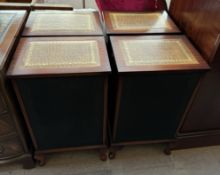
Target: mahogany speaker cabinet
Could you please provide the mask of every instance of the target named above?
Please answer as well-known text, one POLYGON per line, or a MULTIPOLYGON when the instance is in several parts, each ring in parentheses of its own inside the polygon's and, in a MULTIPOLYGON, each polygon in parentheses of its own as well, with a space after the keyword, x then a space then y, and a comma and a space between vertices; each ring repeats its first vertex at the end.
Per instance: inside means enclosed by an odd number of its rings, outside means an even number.
POLYGON ((44 155, 50 153, 82 149, 101 149, 100 158, 106 161, 107 137, 107 111, 108 75, 111 71, 105 44, 104 37, 38 37, 28 38, 30 37, 21 39, 7 73, 8 77, 12 79, 13 85, 27 124, 35 147, 35 159, 40 160, 40 165, 44 165, 44 155))
POLYGON ((34 11, 36 12, 31 12, 25 27, 24 29, 23 36, 77 36, 88 36, 95 35, 99 36, 104 34, 103 33, 102 28, 98 12, 79 12, 57 11, 51 11, 47 12, 41 11, 34 11))
POLYGON ((25 19, 26 17, 26 11, 0 11, 0 164, 12 162, 19 161, 23 164, 24 168, 34 168, 34 163, 32 157, 29 151, 29 147, 27 144, 26 139, 23 128, 21 117, 19 110, 17 110, 15 101, 13 97, 12 89, 7 81, 5 76, 11 54, 13 51, 15 46, 25 19))
POLYGON ((178 128, 177 139, 169 144, 167 152, 169 153, 172 150, 196 147, 205 146, 220 145, 220 110, 219 106, 220 102, 220 95, 219 91, 220 85, 220 25, 220 2, 213 0, 208 1, 202 0, 197 0, 193 1, 188 0, 184 1, 178 0, 172 0, 170 12, 173 18, 179 26, 193 42, 203 56, 209 64, 211 68, 205 75, 198 85, 184 115, 178 128))
POLYGON ((104 20, 106 27, 106 31, 108 35, 112 35, 133 34, 161 34, 159 33, 165 34, 180 33, 180 31, 178 28, 169 16, 167 12, 166 11, 154 12, 136 12, 138 13, 132 12, 111 12, 108 11, 104 12, 104 20))
POLYGON ((185 36, 178 35, 176 36, 172 35, 170 36, 114 36, 110 37, 112 47, 115 61, 114 69, 117 73, 115 80, 115 91, 111 94, 117 94, 110 100, 115 101, 114 111, 111 115, 110 120, 112 150, 110 157, 114 156, 115 152, 114 147, 132 144, 141 144, 159 142, 168 142, 175 139, 176 130, 190 98, 196 86, 202 75, 209 67, 200 55, 194 48, 185 36))

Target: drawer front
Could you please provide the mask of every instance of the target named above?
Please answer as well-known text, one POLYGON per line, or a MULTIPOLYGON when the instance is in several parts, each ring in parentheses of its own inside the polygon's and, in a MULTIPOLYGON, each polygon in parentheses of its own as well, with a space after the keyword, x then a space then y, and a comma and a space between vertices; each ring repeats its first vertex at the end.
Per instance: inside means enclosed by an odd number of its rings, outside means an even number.
POLYGON ((0 114, 1 114, 7 111, 6 108, 7 110, 5 101, 2 95, 1 93, 0 96, 0 114))
POLYGON ((24 151, 21 143, 18 137, 15 136, 8 139, 2 140, 0 142, 0 159, 3 159, 15 157, 20 155, 24 153, 24 151))
POLYGON ((0 116, 0 137, 3 136, 10 134, 14 132, 15 132, 15 126, 12 120, 8 114, 7 114, 0 116))

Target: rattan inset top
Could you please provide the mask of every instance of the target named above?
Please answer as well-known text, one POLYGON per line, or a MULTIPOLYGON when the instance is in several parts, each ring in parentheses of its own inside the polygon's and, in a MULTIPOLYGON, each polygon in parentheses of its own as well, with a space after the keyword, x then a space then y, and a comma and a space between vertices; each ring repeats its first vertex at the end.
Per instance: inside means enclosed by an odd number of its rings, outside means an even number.
POLYGON ((56 35, 90 35, 94 34, 99 35, 103 35, 103 33, 101 27, 99 18, 97 13, 89 12, 32 12, 27 22, 23 35, 27 36, 38 35, 49 35, 47 36, 56 35))
POLYGON ((97 41, 93 40, 89 40, 91 41, 36 41, 28 43, 28 44, 25 49, 23 59, 23 66, 27 68, 31 68, 35 67, 40 68, 59 68, 77 67, 81 67, 100 66, 100 61, 98 48, 97 41))
POLYGON ((8 76, 23 76, 40 75, 42 76, 47 75, 70 74, 93 73, 102 73, 111 71, 104 39, 105 38, 96 36, 97 37, 26 37, 20 40, 20 42, 17 48, 8 71, 8 76))
POLYGON ((106 23, 108 30, 109 33, 114 32, 132 32, 144 32, 149 33, 158 32, 179 32, 178 28, 176 26, 172 21, 166 11, 162 12, 140 13, 136 13, 126 12, 128 13, 122 12, 107 12, 105 13, 105 17, 106 23))
POLYGON ((15 12, 14 14, 12 13, 0 13, 0 41, 4 33, 5 32, 12 21, 14 16, 15 16, 15 12))
POLYGON ((132 41, 134 40, 121 41, 120 46, 123 51, 124 56, 126 65, 128 66, 141 65, 153 65, 186 64, 198 64, 198 62, 191 52, 190 51, 182 41, 182 40, 178 39, 156 40, 151 39, 153 40, 138 40, 132 41))
POLYGON ((201 66, 201 63, 207 66, 205 62, 185 37, 181 36, 140 36, 138 37, 111 37, 112 44, 115 57, 117 65, 119 71, 128 70, 144 71, 153 70, 185 69, 185 68, 189 67, 193 68, 201 66))

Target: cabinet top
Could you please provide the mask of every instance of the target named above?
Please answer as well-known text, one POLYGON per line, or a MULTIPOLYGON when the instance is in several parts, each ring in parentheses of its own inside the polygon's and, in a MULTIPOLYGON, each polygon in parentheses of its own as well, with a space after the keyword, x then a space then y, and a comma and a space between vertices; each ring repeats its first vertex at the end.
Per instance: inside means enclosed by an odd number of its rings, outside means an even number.
POLYGON ((4 66, 9 54, 10 53, 15 41, 15 40, 18 36, 21 28, 24 22, 26 16, 26 12, 24 11, 15 11, 1 10, 0 13, 0 68, 1 70, 4 66))
POLYGON ((129 33, 133 34, 162 33, 180 33, 180 31, 169 16, 167 12, 166 11, 163 11, 159 12, 104 12, 104 16, 106 28, 108 34, 129 34, 129 33))
POLYGON ((188 40, 185 36, 177 35, 179 36, 112 36, 111 41, 112 45, 118 72, 140 72, 163 71, 168 71, 191 70, 198 70, 209 69, 208 65, 188 40))
POLYGON ((112 71, 111 70, 104 39, 103 37, 44 37, 35 37, 33 38, 25 38, 21 39, 14 56, 8 71, 7 75, 11 77, 26 76, 53 76, 92 74, 98 74, 108 72, 112 71))
POLYGON ((99 16, 98 12, 84 12, 62 11, 35 11, 30 13, 30 15, 24 29, 23 36, 69 36, 88 35, 86 36, 93 35, 103 35, 103 33, 99 16))

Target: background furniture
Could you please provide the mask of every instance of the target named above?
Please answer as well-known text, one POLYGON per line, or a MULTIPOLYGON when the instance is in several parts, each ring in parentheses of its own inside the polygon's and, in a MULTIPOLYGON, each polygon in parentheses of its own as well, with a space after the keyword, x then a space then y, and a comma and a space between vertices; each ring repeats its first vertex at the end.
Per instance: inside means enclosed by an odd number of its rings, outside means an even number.
POLYGON ((220 14, 220 2, 215 0, 193 0, 195 1, 187 0, 183 1, 179 0, 172 0, 170 12, 173 18, 181 29, 183 30, 192 41, 206 60, 211 65, 211 71, 207 72, 206 74, 200 82, 187 109, 177 132, 177 140, 170 144, 167 150, 168 154, 170 150, 177 149, 188 148, 200 146, 206 146, 220 144, 220 95, 219 91, 220 85, 220 14))
POLYGON ((4 163, 16 161, 20 161, 23 165, 24 168, 33 168, 34 164, 30 150, 29 144, 27 144, 26 140, 28 135, 24 135, 25 130, 20 113, 15 102, 13 94, 10 86, 5 76, 8 65, 11 55, 15 49, 18 38, 27 14, 25 11, 0 11, 0 163, 4 163))

